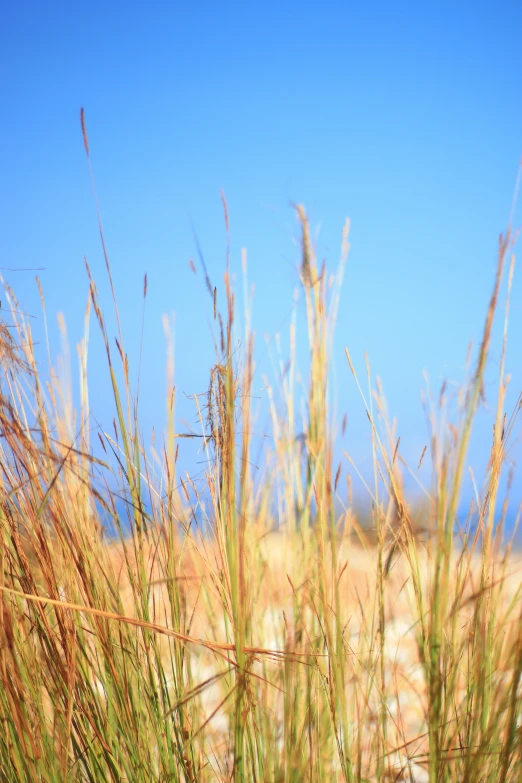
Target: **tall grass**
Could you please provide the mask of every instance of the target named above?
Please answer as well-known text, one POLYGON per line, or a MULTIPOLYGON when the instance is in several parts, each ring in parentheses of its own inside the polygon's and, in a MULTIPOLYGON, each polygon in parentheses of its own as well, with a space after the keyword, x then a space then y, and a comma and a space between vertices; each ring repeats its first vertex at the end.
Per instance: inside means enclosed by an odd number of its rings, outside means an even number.
MULTIPOLYGON (((170 362, 166 442, 159 473, 139 439, 138 390, 133 391, 120 325, 114 351, 92 277, 80 358, 80 408, 76 413, 67 384, 53 376, 46 386, 38 372, 30 326, 8 286, 9 317, 0 324, 2 371, 0 394, 0 591, 0 780, 5 781, 311 781, 516 781, 522 777, 521 733, 522 619, 520 560, 501 540, 499 483, 520 401, 509 419, 505 416, 507 307, 514 267, 510 229, 499 243, 497 269, 478 356, 460 400, 458 422, 447 423, 443 391, 430 410, 432 481, 422 513, 414 513, 403 489, 403 463, 380 386, 373 383, 368 361, 368 394, 346 350, 347 361, 361 392, 361 415, 368 417, 374 480, 369 488, 374 539, 355 512, 334 457, 338 427, 330 408, 330 358, 343 268, 348 252, 348 223, 344 231, 340 264, 334 275, 317 265, 305 211, 295 206, 302 233, 301 282, 306 313, 309 371, 302 424, 297 424, 296 325, 290 327, 291 354, 276 385, 267 384, 272 436, 256 476, 251 467, 255 412, 252 408, 255 349, 247 308, 244 334, 239 341, 230 269, 224 274, 225 313, 218 312, 216 290, 205 280, 213 301, 216 353, 206 395, 194 398, 201 424, 199 440, 208 459, 204 486, 179 473, 178 456, 186 441, 176 429, 172 368, 170 362), (455 533, 471 431, 480 400, 505 268, 508 278, 494 429, 486 487, 477 500, 479 524, 455 533), (103 336, 116 413, 114 428, 99 435, 105 458, 96 457, 90 438, 87 357, 91 311, 103 336), (127 497, 129 525, 123 523, 118 498, 127 497), (114 540, 105 532, 109 520, 117 532, 114 540)), ((116 299, 100 220, 102 241, 116 313, 116 299)))

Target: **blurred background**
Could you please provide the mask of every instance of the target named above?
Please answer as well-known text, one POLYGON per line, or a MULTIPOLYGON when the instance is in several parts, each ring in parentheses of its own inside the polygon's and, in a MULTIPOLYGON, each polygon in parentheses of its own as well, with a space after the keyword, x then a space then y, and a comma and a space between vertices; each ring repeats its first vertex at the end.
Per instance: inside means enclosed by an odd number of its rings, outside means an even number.
MULTIPOLYGON (((397 416, 402 455, 415 467, 430 436, 419 394, 428 381, 436 399, 445 379, 449 396, 467 376, 465 364, 470 339, 477 350, 495 274, 498 237, 508 222, 522 147, 522 7, 519 2, 351 3, 130 2, 19 2, 2 5, 0 32, 2 103, 0 266, 31 320, 43 374, 48 372, 43 313, 33 269, 38 268, 45 296, 53 364, 62 350, 57 314, 64 314, 70 347, 73 393, 78 400, 77 343, 81 340, 88 289, 85 256, 95 277, 112 339, 116 330, 80 123, 80 107, 84 107, 95 178, 133 385, 138 377, 144 274, 148 276, 141 368, 140 418, 145 443, 165 429, 166 347, 161 315, 168 314, 174 325, 178 431, 200 430, 191 394, 205 392, 215 355, 211 336, 212 304, 204 285, 198 246, 223 307, 226 236, 220 190, 226 195, 230 224, 230 260, 242 309, 241 248, 247 249, 249 283, 255 284, 253 323, 256 339, 259 438, 267 432, 266 379, 277 379, 276 333, 281 337, 281 355, 287 358, 295 289, 299 290, 300 232, 291 201, 306 205, 319 261, 337 269, 345 217, 351 218, 350 253, 346 267, 333 356, 335 382, 332 399, 338 421, 348 414, 344 445, 365 477, 372 473, 368 420, 344 355, 346 345, 362 381, 365 377, 364 352, 368 353, 373 374, 381 377, 391 416, 397 416)), ((503 324, 498 318, 485 398, 473 437, 469 461, 479 484, 484 478, 490 444, 503 324)), ((92 428, 110 430, 114 412, 104 351, 95 319, 91 322, 89 365, 92 428)), ((522 381, 522 290, 515 270, 506 368, 512 375, 506 410, 515 407, 522 381)), ((204 468, 203 457, 187 445, 179 466, 193 475, 204 468)), ((306 337, 300 300, 298 307, 298 357, 306 379, 306 337)), ((514 462, 520 453, 517 427, 508 453, 514 462)), ((514 209, 514 227, 520 225, 521 204, 514 209)), ((429 485, 429 458, 420 472, 429 485)))

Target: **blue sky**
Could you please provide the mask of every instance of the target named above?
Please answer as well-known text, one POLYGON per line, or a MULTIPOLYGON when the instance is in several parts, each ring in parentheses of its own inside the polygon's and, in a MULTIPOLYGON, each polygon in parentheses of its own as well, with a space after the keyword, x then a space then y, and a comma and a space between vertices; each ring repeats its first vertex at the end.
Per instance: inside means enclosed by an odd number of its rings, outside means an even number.
MULTIPOLYGON (((298 285, 299 231, 290 201, 305 203, 320 256, 336 266, 345 216, 351 219, 351 250, 346 270, 334 355, 338 410, 348 412, 348 449, 366 471, 369 461, 367 421, 342 352, 346 344, 359 371, 364 372, 364 350, 383 381, 391 413, 398 417, 403 453, 415 463, 428 436, 419 396, 425 370, 436 393, 445 377, 450 383, 462 380, 468 340, 479 341, 494 274, 498 233, 505 228, 522 148, 522 7, 519 2, 479 3, 318 3, 274 2, 39 3, 22 1, 4 5, 0 30, 2 104, 0 264, 8 268, 41 267, 54 355, 59 349, 56 313, 65 313, 72 353, 81 336, 88 285, 82 257, 87 256, 108 314, 110 301, 79 121, 80 106, 85 108, 94 171, 127 348, 135 372, 138 358, 143 276, 149 274, 141 390, 144 435, 164 427, 165 351, 161 314, 176 313, 176 380, 180 394, 204 391, 213 357, 208 322, 212 311, 202 286, 189 269, 189 258, 197 258, 192 225, 195 229, 212 279, 219 288, 225 263, 225 235, 219 189, 225 192, 230 213, 232 266, 239 276, 241 247, 247 247, 250 281, 255 283, 254 327, 257 331, 259 372, 255 382, 262 398, 264 373, 270 371, 270 353, 262 336, 280 331, 285 345, 291 316, 293 290, 298 285)), ((90 366, 92 414, 108 429, 113 415, 101 345, 93 321, 90 366)), ((508 367, 513 376, 509 403, 513 405, 521 385, 522 292, 515 272, 508 367)), ((25 310, 34 315, 34 335, 43 342, 42 318, 33 272, 5 273, 25 310)), ((474 440, 472 456, 479 472, 488 446, 492 413, 485 410, 474 440)), ((180 396, 180 414, 194 422, 193 407, 180 396)), ((497 346, 489 367, 494 380, 497 346)), ((522 217, 520 204, 515 213, 516 226, 522 217)))

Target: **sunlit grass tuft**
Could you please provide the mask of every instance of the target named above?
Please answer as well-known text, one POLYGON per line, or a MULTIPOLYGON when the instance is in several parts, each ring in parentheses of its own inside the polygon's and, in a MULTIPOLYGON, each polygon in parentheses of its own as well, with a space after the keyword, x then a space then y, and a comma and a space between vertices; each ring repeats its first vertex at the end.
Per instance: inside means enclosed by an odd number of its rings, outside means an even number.
POLYGON ((295 322, 290 327, 291 354, 275 382, 266 384, 272 431, 260 465, 253 471, 255 345, 247 307, 241 341, 229 266, 224 276, 225 312, 205 271, 215 329, 216 361, 209 371, 207 393, 193 399, 201 424, 199 434, 176 431, 173 364, 169 359, 166 448, 150 460, 139 437, 138 390, 132 390, 120 324, 114 351, 92 277, 80 357, 80 410, 75 411, 65 375, 46 386, 38 370, 29 323, 20 313, 13 292, 8 289, 9 315, 0 325, 1 384, 0 389, 0 681, 0 781, 260 781, 430 781, 517 781, 521 779, 522 559, 502 542, 500 479, 506 465, 506 448, 520 404, 509 418, 505 417, 507 308, 514 264, 510 229, 499 243, 497 270, 481 343, 468 386, 462 390, 458 421, 446 422, 444 396, 430 408, 432 476, 425 506, 415 510, 406 495, 400 444, 387 413, 382 387, 372 379, 369 360, 365 382, 357 377, 348 349, 347 362, 361 393, 361 415, 368 418, 374 482, 368 486, 371 520, 360 519, 334 458, 339 427, 331 412, 330 359, 343 270, 349 248, 347 223, 336 273, 318 267, 304 208, 295 206, 302 235, 301 283, 306 317, 310 373, 302 401, 297 380, 295 322), (470 435, 482 394, 493 324, 506 271, 506 314, 487 484, 478 499, 478 526, 456 533, 470 435), (100 435, 102 452, 90 442, 87 360, 91 310, 103 337, 116 414, 114 425, 100 435), (207 461, 205 481, 196 483, 180 470, 186 435, 197 436, 207 461), (122 520, 120 499, 127 498, 128 520, 122 520), (117 533, 112 541, 106 531, 109 521, 117 533))

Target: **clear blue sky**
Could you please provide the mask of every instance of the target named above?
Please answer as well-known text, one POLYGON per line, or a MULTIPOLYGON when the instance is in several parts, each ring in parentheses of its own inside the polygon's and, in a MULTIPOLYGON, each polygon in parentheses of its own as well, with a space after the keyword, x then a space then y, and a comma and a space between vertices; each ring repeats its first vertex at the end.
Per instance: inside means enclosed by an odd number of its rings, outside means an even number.
MULTIPOLYGON (((79 119, 80 106, 85 108, 94 171, 127 347, 135 371, 138 357, 143 275, 149 273, 142 381, 142 422, 146 434, 164 426, 165 352, 161 314, 176 313, 176 378, 179 391, 189 394, 205 390, 213 357, 207 319, 212 309, 188 262, 197 255, 192 230, 194 223, 212 280, 219 286, 226 258, 220 188, 226 193, 230 213, 233 269, 240 273, 240 247, 247 247, 250 280, 255 283, 255 315, 260 371, 255 383, 262 396, 262 374, 270 365, 262 334, 288 333, 294 288, 298 285, 299 230, 289 201, 304 202, 317 238, 318 254, 336 266, 345 216, 352 218, 351 249, 345 277, 335 352, 338 409, 348 413, 348 447, 365 470, 369 460, 367 422, 342 352, 348 344, 356 366, 363 373, 365 349, 384 384, 391 412, 397 415, 404 453, 415 463, 428 436, 419 397, 425 369, 437 393, 443 379, 461 381, 469 338, 479 339, 494 273, 498 233, 506 226, 522 146, 522 7, 521 3, 325 2, 155 2, 18 2, 3 5, 0 28, 1 106, 0 265, 7 267, 46 267, 40 274, 45 291, 54 353, 59 349, 56 312, 66 316, 73 359, 81 335, 88 285, 82 257, 87 255, 108 313, 110 303, 79 119)), ((90 367, 92 412, 107 429, 112 415, 103 356, 93 319, 90 367)), ((508 366, 512 373, 511 404, 521 386, 522 288, 515 273, 508 366)), ((35 315, 35 337, 44 340, 34 273, 6 273, 25 309, 35 315)), ((488 412, 474 442, 474 460, 486 452, 492 419, 488 412)), ((180 401, 180 414, 194 421, 190 404, 180 401)))

